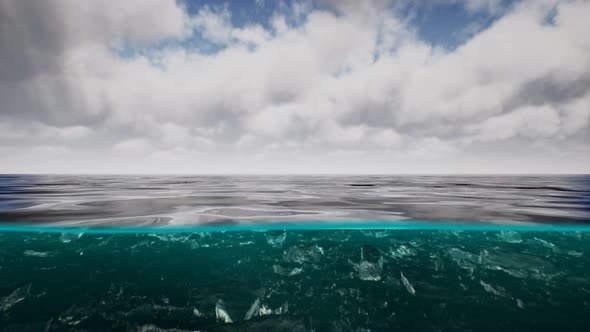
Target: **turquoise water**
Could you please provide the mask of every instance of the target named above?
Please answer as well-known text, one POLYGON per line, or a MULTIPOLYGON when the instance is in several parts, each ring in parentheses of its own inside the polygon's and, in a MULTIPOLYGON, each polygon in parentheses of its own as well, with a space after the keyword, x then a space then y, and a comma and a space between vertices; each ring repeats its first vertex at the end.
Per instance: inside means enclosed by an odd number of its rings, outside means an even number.
POLYGON ((3 331, 391 331, 396 330, 411 331, 584 331, 590 322, 590 258, 590 233, 583 229, 517 228, 491 229, 449 225, 444 229, 330 229, 318 224, 318 229, 255 229, 232 228, 187 232, 184 228, 115 232, 111 229, 67 229, 53 229, 49 232, 38 232, 39 228, 30 228, 27 232, 5 227, 0 236, 0 320, 3 331))

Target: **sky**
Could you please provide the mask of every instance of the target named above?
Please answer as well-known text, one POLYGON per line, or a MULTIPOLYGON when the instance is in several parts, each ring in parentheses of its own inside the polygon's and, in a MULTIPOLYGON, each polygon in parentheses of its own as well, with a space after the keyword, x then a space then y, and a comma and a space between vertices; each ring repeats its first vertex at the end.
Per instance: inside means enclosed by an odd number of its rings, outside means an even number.
POLYGON ((0 173, 137 173, 228 174, 307 173, 403 174, 590 173, 590 0, 366 0, 214 1, 166 0, 44 1, 0 0, 0 173))

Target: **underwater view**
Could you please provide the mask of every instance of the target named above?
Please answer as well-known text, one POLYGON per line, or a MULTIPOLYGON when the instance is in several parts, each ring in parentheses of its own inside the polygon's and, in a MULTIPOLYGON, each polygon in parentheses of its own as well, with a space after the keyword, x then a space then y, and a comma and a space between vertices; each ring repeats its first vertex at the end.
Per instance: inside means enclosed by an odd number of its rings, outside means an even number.
POLYGON ((37 176, 3 175, 0 189, 0 325, 3 331, 453 331, 583 331, 590 322, 590 226, 590 176, 259 176, 37 176))

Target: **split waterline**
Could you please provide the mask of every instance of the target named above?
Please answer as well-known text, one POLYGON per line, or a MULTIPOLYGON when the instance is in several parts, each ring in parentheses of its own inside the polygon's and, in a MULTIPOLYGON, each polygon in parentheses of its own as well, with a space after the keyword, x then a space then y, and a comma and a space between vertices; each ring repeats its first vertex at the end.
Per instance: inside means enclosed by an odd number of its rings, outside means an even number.
POLYGON ((125 331, 140 332, 225 331, 516 331, 583 331, 590 325, 590 176, 469 177, 321 176, 307 177, 95 176, 0 176, 0 331, 125 331))
POLYGON ((367 221, 343 221, 339 222, 331 221, 316 221, 291 223, 269 222, 223 225, 207 225, 175 226, 171 225, 161 226, 135 226, 129 227, 123 226, 119 227, 97 226, 58 226, 51 224, 28 225, 4 223, 0 225, 0 232, 29 232, 62 233, 115 234, 134 234, 199 233, 222 232, 236 232, 249 231, 262 232, 266 231, 295 230, 299 231, 314 230, 413 230, 468 231, 503 231, 526 232, 590 232, 590 224, 524 224, 468 222, 459 223, 447 221, 409 221, 405 220, 381 221, 365 220, 367 221))

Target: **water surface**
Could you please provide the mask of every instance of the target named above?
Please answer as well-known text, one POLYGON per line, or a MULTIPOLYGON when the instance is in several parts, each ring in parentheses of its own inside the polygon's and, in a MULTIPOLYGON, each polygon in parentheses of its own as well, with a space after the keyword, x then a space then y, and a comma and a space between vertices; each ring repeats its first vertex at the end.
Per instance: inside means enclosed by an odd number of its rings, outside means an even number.
POLYGON ((0 222, 18 224, 49 224, 57 226, 178 226, 277 223, 387 221, 448 221, 468 223, 527 224, 585 224, 590 218, 590 176, 37 176, 5 175, 0 177, 0 222))

